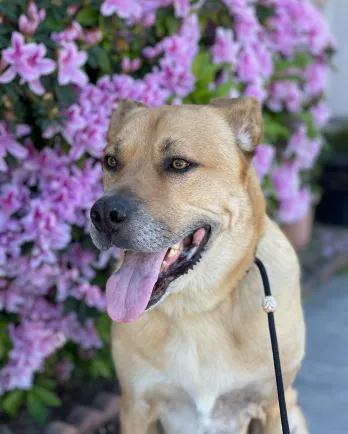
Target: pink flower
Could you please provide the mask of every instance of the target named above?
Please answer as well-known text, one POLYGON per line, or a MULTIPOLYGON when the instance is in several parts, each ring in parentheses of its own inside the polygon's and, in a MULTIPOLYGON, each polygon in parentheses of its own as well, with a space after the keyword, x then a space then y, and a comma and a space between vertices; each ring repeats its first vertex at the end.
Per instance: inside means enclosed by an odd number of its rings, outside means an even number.
POLYGON ((142 25, 145 27, 151 27, 155 22, 156 18, 156 14, 152 12, 148 13, 142 18, 142 25))
POLYGON ((245 46, 241 51, 237 67, 237 74, 242 82, 246 82, 253 81, 259 78, 261 74, 262 66, 259 62, 258 58, 252 46, 245 46))
POLYGON ((296 166, 300 169, 308 169, 312 168, 313 164, 319 153, 321 148, 321 141, 318 139, 310 139, 307 135, 307 131, 306 126, 302 125, 289 140, 287 147, 284 153, 286 157, 296 156, 295 162, 296 166))
POLYGON ((221 28, 217 28, 215 42, 211 50, 212 51, 213 61, 215 63, 223 63, 225 62, 230 63, 235 66, 237 62, 237 56, 239 51, 240 45, 234 41, 233 37, 233 33, 231 29, 226 29, 219 27, 221 28))
POLYGON ((170 90, 161 86, 160 77, 158 73, 149 73, 144 79, 144 87, 142 87, 140 95, 140 100, 145 103, 153 107, 157 107, 163 105, 171 94, 170 90))
POLYGON ((329 66, 321 62, 317 62, 308 66, 304 73, 304 77, 306 81, 304 87, 305 91, 310 97, 314 97, 320 95, 327 86, 328 82, 329 70, 329 66))
POLYGON ((269 79, 272 76, 274 68, 272 54, 272 52, 268 44, 261 40, 263 43, 258 42, 253 45, 255 55, 258 60, 260 67, 260 76, 265 79, 269 79))
POLYGON ((311 195, 309 189, 303 189, 291 197, 280 201, 279 209, 277 213, 277 220, 281 223, 288 224, 293 223, 299 220, 304 216, 305 216, 309 209, 311 204, 311 195))
POLYGON ((70 227, 66 222, 59 220, 57 214, 48 203, 44 201, 34 200, 30 211, 27 216, 22 219, 23 226, 29 240, 35 240, 36 246, 33 250, 33 256, 36 256, 36 261, 38 265, 42 262, 49 262, 52 257, 49 253, 51 250, 62 249, 66 247, 71 240, 70 227))
POLYGON ((275 154, 275 150, 273 146, 264 144, 261 144, 257 146, 255 155, 253 160, 253 164, 260 182, 262 182, 265 175, 269 173, 275 154))
POLYGON ((256 80, 251 83, 247 85, 243 92, 244 97, 245 96, 250 96, 254 97, 260 101, 262 103, 264 102, 267 97, 267 93, 263 83, 262 80, 256 80))
POLYGON ((180 65, 172 60, 167 58, 168 59, 161 59, 160 63, 162 71, 160 78, 162 85, 173 93, 180 97, 184 97, 190 93, 194 90, 195 78, 192 72, 188 70, 184 65, 180 65))
POLYGON ((249 0, 223 0, 221 1, 225 4, 229 11, 231 15, 235 14, 236 13, 243 13, 247 8, 249 0))
POLYGON ((80 70, 80 69, 85 63, 87 59, 87 53, 82 51, 78 51, 76 44, 73 42, 69 42, 67 43, 63 43, 62 47, 59 51, 58 58, 58 80, 59 84, 64 85, 71 83, 75 84, 81 87, 85 86, 88 81, 88 77, 86 73, 80 70))
POLYGON ((46 10, 41 8, 39 12, 36 5, 34 2, 30 2, 28 8, 27 13, 28 11, 28 17, 22 14, 19 18, 19 30, 26 35, 30 36, 34 34, 36 30, 39 25, 46 17, 46 10))
POLYGON ((142 10, 137 0, 105 0, 101 6, 101 13, 105 16, 109 16, 115 13, 121 18, 139 18, 141 14, 142 10))
POLYGON ((284 0, 280 3, 278 0, 275 10, 275 16, 268 20, 268 25, 270 29, 275 50, 287 56, 292 56, 299 49, 305 47, 314 55, 318 55, 330 46, 334 45, 328 26, 321 12, 313 5, 308 1, 304 2, 291 0, 284 0))
POLYGON ((84 41, 88 46, 97 44, 98 43, 103 39, 103 34, 101 30, 99 29, 92 29, 94 30, 86 31, 84 37, 84 41))
POLYGON ((0 121, 0 172, 4 172, 8 169, 4 158, 8 152, 9 153, 19 159, 24 159, 27 155, 27 151, 16 139, 21 137, 30 133, 30 127, 26 125, 22 124, 18 125, 14 134, 11 133, 8 124, 4 121, 0 121))
POLYGON ((322 101, 313 106, 310 109, 310 113, 311 113, 316 124, 320 127, 324 126, 326 124, 330 117, 331 113, 331 111, 328 106, 324 101, 322 101))
POLYGON ((8 83, 12 81, 18 73, 21 78, 23 83, 36 83, 36 85, 32 85, 32 90, 38 90, 38 81, 41 75, 47 75, 54 71, 56 66, 55 62, 53 60, 43 58, 46 54, 46 47, 42 44, 29 43, 25 44, 23 35, 17 32, 13 32, 12 37, 12 47, 5 49, 2 54, 4 62, 9 66, 6 70, 0 77, 0 83, 8 83))
POLYGON ((23 321, 20 326, 16 327, 11 323, 9 327, 9 333, 13 347, 9 353, 9 362, 0 372, 0 394, 7 390, 20 389, 30 389, 32 386, 34 373, 43 369, 45 359, 52 354, 65 343, 65 338, 63 334, 48 327, 46 323, 39 321, 37 322, 23 321))
POLYGON ((81 325, 77 318, 76 312, 72 312, 61 319, 60 323, 60 327, 64 335, 70 340, 80 345, 82 349, 102 348, 103 344, 95 328, 92 320, 87 320, 84 325, 81 325))
POLYGON ((59 33, 52 33, 51 37, 54 41, 58 43, 67 42, 73 42, 73 41, 82 39, 84 35, 83 34, 83 30, 81 26, 77 21, 73 21, 71 25, 67 28, 59 33))
POLYGON ((142 63, 140 58, 136 58, 132 60, 127 57, 126 57, 124 58, 123 58, 121 63, 123 72, 127 73, 136 71, 140 68, 141 64, 142 63))
POLYGON ((72 145, 74 140, 75 134, 79 131, 83 130, 87 125, 87 121, 86 117, 82 112, 81 108, 78 104, 74 104, 68 108, 65 114, 67 120, 63 129, 62 133, 67 142, 72 145))
POLYGON ((97 286, 84 283, 75 289, 74 294, 76 298, 83 298, 88 306, 97 308, 100 311, 105 311, 106 304, 105 296, 101 289, 97 286))
POLYGON ((185 17, 189 14, 190 10, 190 0, 175 0, 173 1, 174 5, 175 15, 178 17, 185 17))
MULTIPOLYGON (((239 6, 237 15, 235 19, 235 29, 238 41, 242 42, 244 44, 259 43, 260 41, 258 34, 262 29, 261 25, 257 18, 254 7, 243 6, 239 6)), ((236 8, 236 5, 233 6, 236 8)))
POLYGON ((297 83, 289 80, 280 80, 273 82, 270 86, 270 93, 269 98, 267 102, 267 106, 272 110, 276 112, 280 112, 284 106, 289 112, 293 113, 299 111, 303 102, 303 93, 299 87, 297 83))
POLYGON ((296 166, 288 163, 284 163, 274 169, 271 174, 271 179, 275 189, 277 196, 277 198, 281 200, 288 199, 296 195, 299 190, 300 178, 299 180, 298 170, 296 166))

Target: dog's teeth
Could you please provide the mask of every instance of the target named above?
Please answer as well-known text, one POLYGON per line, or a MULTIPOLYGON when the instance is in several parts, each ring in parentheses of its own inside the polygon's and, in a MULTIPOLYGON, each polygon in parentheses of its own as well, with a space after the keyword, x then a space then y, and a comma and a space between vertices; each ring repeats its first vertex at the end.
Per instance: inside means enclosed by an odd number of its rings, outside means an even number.
POLYGON ((179 249, 176 249, 172 247, 172 249, 171 247, 167 254, 167 257, 170 258, 176 255, 179 249))
POLYGON ((178 243, 172 246, 169 250, 167 255, 168 257, 172 257, 175 256, 180 249, 181 247, 181 242, 178 243))
POLYGON ((165 261, 163 261, 161 267, 161 271, 165 270, 167 266, 167 262, 165 261))

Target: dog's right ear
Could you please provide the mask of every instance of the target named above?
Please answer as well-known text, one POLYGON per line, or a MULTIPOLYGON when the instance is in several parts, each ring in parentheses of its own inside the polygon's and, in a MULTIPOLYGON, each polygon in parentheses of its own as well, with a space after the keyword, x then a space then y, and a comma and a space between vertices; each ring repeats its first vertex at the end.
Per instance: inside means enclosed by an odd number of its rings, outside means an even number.
POLYGON ((135 110, 148 107, 147 105, 141 102, 128 99, 124 99, 119 102, 117 107, 114 111, 111 118, 107 136, 108 141, 111 141, 117 134, 126 116, 135 110))

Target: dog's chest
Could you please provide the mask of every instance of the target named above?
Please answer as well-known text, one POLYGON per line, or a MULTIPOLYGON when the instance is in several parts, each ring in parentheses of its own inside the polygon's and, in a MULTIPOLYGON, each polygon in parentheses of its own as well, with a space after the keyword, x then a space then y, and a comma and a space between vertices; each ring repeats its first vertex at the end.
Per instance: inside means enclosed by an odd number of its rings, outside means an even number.
POLYGON ((231 341, 223 332, 218 336, 213 336, 208 333, 204 333, 200 336, 189 336, 177 335, 175 339, 180 340, 180 346, 170 341, 165 348, 166 356, 166 379, 168 394, 166 398, 159 404, 161 420, 168 434, 176 432, 195 434, 215 434, 244 433, 252 417, 257 417, 260 407, 260 392, 261 386, 253 384, 254 379, 249 376, 238 359, 231 346, 231 341))
POLYGON ((167 398, 159 403, 158 410, 158 415, 166 434, 182 433, 183 434, 246 434, 252 419, 262 418, 262 409, 259 402, 250 390, 233 391, 221 396, 217 398, 212 406, 210 401, 205 402, 199 399, 195 399, 187 395, 184 390, 177 390, 176 393, 171 394, 169 399, 167 398))

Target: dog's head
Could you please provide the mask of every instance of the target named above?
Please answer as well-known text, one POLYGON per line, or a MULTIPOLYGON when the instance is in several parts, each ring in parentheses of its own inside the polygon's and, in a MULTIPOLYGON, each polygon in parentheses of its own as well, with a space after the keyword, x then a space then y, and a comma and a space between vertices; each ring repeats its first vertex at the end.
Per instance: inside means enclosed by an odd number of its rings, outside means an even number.
POLYGON ((91 236, 96 246, 103 251, 114 245, 126 250, 125 260, 120 270, 109 278, 107 286, 107 306, 109 314, 114 320, 126 322, 134 320, 146 310, 160 302, 168 292, 168 288, 178 290, 183 288, 187 272, 195 266, 202 256, 202 263, 213 262, 218 255, 223 256, 222 262, 237 260, 252 247, 252 243, 258 233, 264 214, 263 199, 251 168, 251 159, 263 134, 261 108, 254 98, 222 99, 214 99, 208 106, 167 106, 159 108, 149 108, 143 104, 129 100, 122 100, 112 117, 108 133, 108 142, 103 159, 104 183, 104 194, 91 208, 91 236), (228 255, 230 249, 238 250, 238 255, 228 255))

